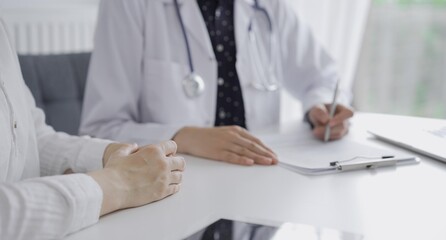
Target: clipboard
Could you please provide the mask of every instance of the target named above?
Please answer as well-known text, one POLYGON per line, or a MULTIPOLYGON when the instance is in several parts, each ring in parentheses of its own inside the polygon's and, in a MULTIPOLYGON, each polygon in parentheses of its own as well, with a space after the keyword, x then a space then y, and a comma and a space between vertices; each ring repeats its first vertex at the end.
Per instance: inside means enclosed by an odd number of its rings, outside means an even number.
POLYGON ((326 143, 310 138, 291 138, 283 136, 277 136, 274 139, 270 138, 269 144, 278 155, 279 159, 279 166, 305 175, 314 175, 338 173, 342 172, 359 170, 374 169, 378 168, 421 163, 418 157, 412 156, 396 150, 383 149, 363 143, 346 139, 326 143))

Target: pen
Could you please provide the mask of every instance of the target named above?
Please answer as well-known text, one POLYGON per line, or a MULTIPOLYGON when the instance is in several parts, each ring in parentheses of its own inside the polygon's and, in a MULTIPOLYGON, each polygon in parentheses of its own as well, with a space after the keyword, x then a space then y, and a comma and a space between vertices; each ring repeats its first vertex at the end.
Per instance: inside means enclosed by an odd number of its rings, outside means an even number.
POLYGON ((338 161, 332 162, 330 162, 330 166, 335 166, 341 163, 343 163, 353 161, 357 159, 376 159, 392 159, 396 157, 392 155, 385 155, 383 156, 372 157, 368 156, 357 156, 350 159, 338 161))
MULTIPOLYGON (((332 103, 330 107, 329 117, 330 121, 334 116, 336 108, 337 103, 337 99, 339 84, 340 80, 338 79, 336 83, 336 85, 335 89, 332 103)), ((331 131, 330 125, 328 122, 325 128, 324 141, 326 142, 330 139, 331 131)))

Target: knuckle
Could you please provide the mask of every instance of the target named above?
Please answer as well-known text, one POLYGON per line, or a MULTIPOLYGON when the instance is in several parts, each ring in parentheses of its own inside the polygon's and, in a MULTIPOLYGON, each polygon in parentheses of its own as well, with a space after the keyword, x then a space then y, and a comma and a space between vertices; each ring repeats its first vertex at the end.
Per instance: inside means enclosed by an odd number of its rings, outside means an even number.
POLYGON ((235 131, 229 131, 228 133, 227 131, 228 137, 233 138, 234 138, 238 137, 238 133, 235 131))
POLYGON ((147 147, 146 146, 145 151, 146 153, 151 154, 161 155, 162 151, 161 152, 161 147, 158 145, 151 145, 147 147))
POLYGON ((167 162, 163 159, 160 159, 157 163, 157 165, 158 169, 162 172, 166 172, 168 170, 168 166, 167 162))
POLYGON ((158 154, 162 154, 163 153, 163 149, 161 145, 153 145, 153 151, 158 154))
POLYGON ((241 147, 237 145, 233 145, 232 147, 232 151, 236 152, 237 153, 242 153, 244 149, 244 148, 241 147))
POLYGON ((242 131, 242 128, 239 126, 233 125, 235 126, 230 126, 230 129, 233 131, 238 132, 242 131))
POLYGON ((249 155, 249 150, 246 148, 240 148, 240 153, 239 151, 240 155, 245 156, 249 155))
POLYGON ((167 173, 162 173, 158 178, 158 183, 160 184, 160 188, 163 188, 167 186, 169 181, 170 175, 169 177, 167 173))
POLYGON ((158 186, 156 191, 153 191, 153 197, 157 200, 159 200, 165 197, 166 195, 167 187, 163 185, 160 185, 158 186))
POLYGON ((312 111, 314 115, 315 117, 316 115, 316 117, 321 115, 325 113, 324 109, 326 108, 323 106, 319 106, 315 108, 314 107, 314 111, 312 111))

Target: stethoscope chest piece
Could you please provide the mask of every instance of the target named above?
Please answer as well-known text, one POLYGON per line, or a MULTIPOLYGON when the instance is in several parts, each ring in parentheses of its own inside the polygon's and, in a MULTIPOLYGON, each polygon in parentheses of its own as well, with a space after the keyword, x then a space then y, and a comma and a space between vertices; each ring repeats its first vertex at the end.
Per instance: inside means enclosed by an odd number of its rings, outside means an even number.
POLYGON ((185 93, 187 97, 191 98, 195 98, 200 96, 201 95, 202 95, 205 90, 205 85, 203 79, 198 75, 194 73, 190 73, 183 81, 183 88, 185 93))

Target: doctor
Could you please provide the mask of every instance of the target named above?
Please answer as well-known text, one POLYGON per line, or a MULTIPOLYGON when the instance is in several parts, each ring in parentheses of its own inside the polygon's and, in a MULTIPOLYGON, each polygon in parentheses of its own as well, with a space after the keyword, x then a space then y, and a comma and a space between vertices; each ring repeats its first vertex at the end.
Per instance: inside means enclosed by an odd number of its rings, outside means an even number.
POLYGON ((162 199, 179 191, 185 159, 175 156, 176 144, 170 140, 158 145, 139 147, 135 145, 119 144, 104 140, 70 136, 63 133, 58 133, 45 124, 45 117, 42 111, 35 106, 34 100, 22 77, 16 53, 7 38, 5 28, 0 17, 0 227, 0 239, 7 240, 60 239, 64 236, 96 223, 100 216, 121 209, 138 206, 162 199), (61 175, 73 171, 78 174, 61 175))
POLYGON ((332 127, 331 140, 339 139, 348 132, 348 119, 354 114, 349 107, 350 93, 345 91, 340 91, 335 116, 330 120, 326 104, 331 102, 338 77, 334 63, 325 51, 317 44, 308 28, 298 18, 286 1, 274 0, 109 0, 101 2, 96 38, 96 42, 89 73, 80 133, 122 141, 131 141, 139 143, 152 143, 164 139, 173 139, 178 142, 179 152, 217 160, 246 165, 258 164, 269 165, 277 163, 277 158, 271 150, 246 130, 257 130, 279 124, 280 94, 285 89, 302 101, 308 122, 313 126, 313 134, 322 140, 326 126, 332 127))

